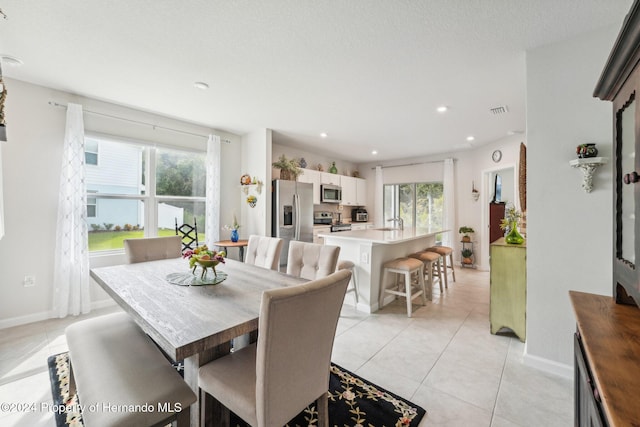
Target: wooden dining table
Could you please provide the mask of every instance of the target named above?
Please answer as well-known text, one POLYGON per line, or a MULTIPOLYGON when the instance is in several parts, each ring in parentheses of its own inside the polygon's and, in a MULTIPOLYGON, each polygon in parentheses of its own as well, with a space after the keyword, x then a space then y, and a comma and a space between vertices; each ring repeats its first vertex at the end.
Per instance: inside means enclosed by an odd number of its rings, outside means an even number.
MULTIPOLYGON (((233 260, 227 259, 225 264, 219 264, 216 269, 227 274, 227 278, 218 285, 182 286, 170 283, 166 277, 173 273, 190 273, 188 261, 180 258, 96 268, 91 269, 91 276, 136 322, 173 361, 184 360, 184 379, 199 397, 198 370, 201 365, 229 353, 231 340, 242 335, 257 332, 261 297, 265 290, 302 284, 307 280, 233 260)), ((223 411, 208 398, 205 402, 200 398, 191 408, 191 426, 227 424, 219 418, 223 411), (200 411, 201 405, 205 407, 205 411, 200 411)))

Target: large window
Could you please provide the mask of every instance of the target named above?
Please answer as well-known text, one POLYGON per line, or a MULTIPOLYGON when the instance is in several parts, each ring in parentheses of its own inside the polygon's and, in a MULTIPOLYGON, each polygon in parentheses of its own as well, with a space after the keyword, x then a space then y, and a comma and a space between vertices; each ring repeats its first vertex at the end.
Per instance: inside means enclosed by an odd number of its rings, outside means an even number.
POLYGON ((440 181, 433 183, 423 183, 389 184, 384 186, 384 222, 390 226, 395 226, 388 220, 396 218, 402 218, 405 227, 412 227, 436 229, 442 229, 443 219, 443 185, 440 181))
POLYGON ((103 138, 88 137, 96 151, 100 153, 100 164, 87 169, 87 207, 88 217, 89 251, 106 251, 123 249, 123 239, 175 235, 175 226, 185 223, 193 224, 197 220, 199 239, 204 241, 205 217, 205 153, 174 149, 160 148, 145 144, 124 142, 103 138))

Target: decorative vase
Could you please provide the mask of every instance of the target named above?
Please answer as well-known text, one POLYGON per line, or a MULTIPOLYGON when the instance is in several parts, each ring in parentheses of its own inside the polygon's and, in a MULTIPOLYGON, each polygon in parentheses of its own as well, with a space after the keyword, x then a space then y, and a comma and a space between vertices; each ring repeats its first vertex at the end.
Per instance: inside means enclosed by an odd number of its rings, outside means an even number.
POLYGON ((302 168, 306 168, 307 167, 307 163, 305 159, 304 158, 300 158, 299 162, 299 166, 302 168))
POLYGON ((588 144, 583 144, 579 145, 576 149, 576 153, 577 153, 579 158, 588 158, 595 157, 598 155, 598 151, 596 147, 595 148, 596 143, 586 143, 588 144))
POLYGON ((239 239, 239 234, 237 229, 233 229, 232 231, 231 229, 230 240, 233 242, 237 242, 239 239))
POLYGON ((336 167, 335 162, 332 162, 332 164, 330 168, 329 167, 329 172, 333 174, 337 174, 337 172, 338 172, 336 167))
POLYGON ((521 244, 524 242, 524 238, 520 235, 518 231, 516 222, 512 222, 510 226, 510 230, 509 232, 505 237, 505 242, 508 244, 521 244))
POLYGON ((280 178, 283 180, 291 180, 291 174, 289 170, 281 169, 280 172, 280 178))

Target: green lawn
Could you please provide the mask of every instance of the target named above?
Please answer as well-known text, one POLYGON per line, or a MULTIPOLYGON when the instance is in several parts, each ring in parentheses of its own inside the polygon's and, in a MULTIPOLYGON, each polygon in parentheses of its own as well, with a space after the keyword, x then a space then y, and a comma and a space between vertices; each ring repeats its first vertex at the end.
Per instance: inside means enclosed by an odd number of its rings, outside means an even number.
MULTIPOLYGON (((120 249, 124 248, 123 239, 140 238, 144 237, 144 230, 133 230, 131 231, 108 231, 88 232, 88 241, 89 251, 100 251, 120 249)), ((175 235, 175 230, 171 229, 161 229, 157 231, 159 237, 175 235)), ((198 237, 199 242, 204 242, 204 234, 200 233, 199 232, 198 237)))

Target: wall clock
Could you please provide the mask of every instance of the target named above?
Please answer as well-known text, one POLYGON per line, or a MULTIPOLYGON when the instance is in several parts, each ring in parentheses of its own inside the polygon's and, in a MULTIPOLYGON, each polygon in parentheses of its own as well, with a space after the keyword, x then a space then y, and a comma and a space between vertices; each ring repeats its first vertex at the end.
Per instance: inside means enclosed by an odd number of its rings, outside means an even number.
POLYGON ((492 160, 497 163, 501 160, 502 156, 502 152, 499 150, 494 150, 492 154, 492 160))

